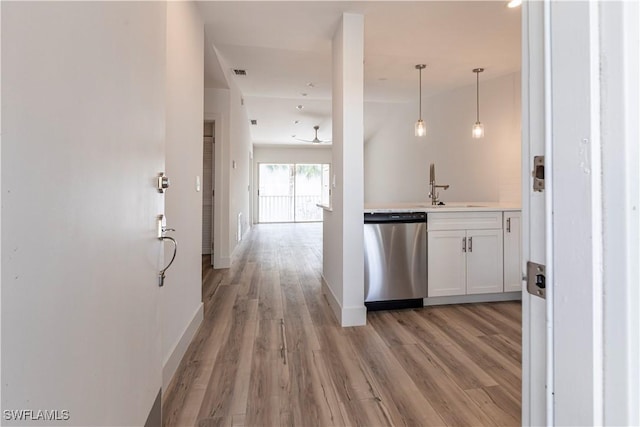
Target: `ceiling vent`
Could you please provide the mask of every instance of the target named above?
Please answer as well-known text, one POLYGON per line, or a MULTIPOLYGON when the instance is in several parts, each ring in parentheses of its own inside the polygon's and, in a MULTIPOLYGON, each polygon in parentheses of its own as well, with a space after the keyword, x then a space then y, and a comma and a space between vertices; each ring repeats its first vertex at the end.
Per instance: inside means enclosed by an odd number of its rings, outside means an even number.
POLYGON ((233 72, 238 76, 246 76, 246 70, 242 69, 233 69, 233 72))
POLYGON ((257 125, 257 120, 255 119, 251 119, 250 121, 251 125, 257 125))

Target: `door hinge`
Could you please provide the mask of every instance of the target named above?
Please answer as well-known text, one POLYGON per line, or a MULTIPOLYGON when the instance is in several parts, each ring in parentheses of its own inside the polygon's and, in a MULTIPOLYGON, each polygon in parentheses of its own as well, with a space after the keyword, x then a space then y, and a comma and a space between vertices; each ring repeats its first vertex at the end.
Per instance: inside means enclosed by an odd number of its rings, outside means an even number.
POLYGON ((527 274, 525 278, 527 285, 527 290, 530 294, 546 299, 546 270, 545 265, 539 264, 529 261, 527 263, 527 274))
POLYGON ((542 192, 545 188, 545 165, 544 156, 534 156, 533 163, 533 169, 532 173, 533 181, 533 191, 538 192, 542 192))

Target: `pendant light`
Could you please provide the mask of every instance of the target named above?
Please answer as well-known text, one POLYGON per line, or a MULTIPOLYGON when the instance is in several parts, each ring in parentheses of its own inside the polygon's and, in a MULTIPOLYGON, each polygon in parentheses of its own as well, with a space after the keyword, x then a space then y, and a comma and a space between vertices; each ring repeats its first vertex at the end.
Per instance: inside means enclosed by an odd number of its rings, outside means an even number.
POLYGON ((419 70, 419 118, 415 125, 415 136, 421 137, 426 135, 426 129, 424 121, 422 120, 421 109, 422 92, 421 91, 421 78, 422 70, 427 66, 424 64, 418 64, 414 67, 419 70))
POLYGON ((472 137, 475 139, 484 138, 484 127, 479 118, 479 74, 485 70, 482 68, 477 68, 472 70, 476 75, 476 94, 477 118, 475 123, 472 129, 472 137))

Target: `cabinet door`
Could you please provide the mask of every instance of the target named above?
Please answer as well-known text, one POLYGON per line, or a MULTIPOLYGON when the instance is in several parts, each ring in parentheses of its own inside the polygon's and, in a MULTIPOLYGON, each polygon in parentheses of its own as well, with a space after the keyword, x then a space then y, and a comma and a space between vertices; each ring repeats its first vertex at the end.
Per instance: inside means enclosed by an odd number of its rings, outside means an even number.
POLYGON ((467 233, 467 257, 466 261, 467 271, 467 281, 466 294, 494 293, 503 292, 503 239, 502 230, 469 230, 467 233))
POLYGON ((505 212, 504 219, 504 292, 518 291, 522 291, 522 277, 521 254, 521 216, 520 212, 505 212))
POLYGON ((465 256, 466 254, 463 249, 465 242, 466 232, 463 230, 451 230, 449 231, 438 231, 428 232, 428 297, 460 295, 465 295, 466 291, 465 256))

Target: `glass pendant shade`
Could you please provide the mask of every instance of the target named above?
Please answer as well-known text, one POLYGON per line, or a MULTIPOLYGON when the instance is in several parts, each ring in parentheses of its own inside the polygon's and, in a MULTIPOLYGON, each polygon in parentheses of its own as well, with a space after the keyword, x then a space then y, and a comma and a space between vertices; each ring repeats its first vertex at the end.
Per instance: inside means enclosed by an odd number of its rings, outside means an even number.
POLYGON ((474 125, 472 129, 472 137, 475 139, 483 138, 484 136, 484 127, 482 123, 478 121, 474 125))
POLYGON ((476 121, 472 128, 472 138, 479 139, 484 137, 484 127, 479 118, 479 74, 485 70, 482 68, 477 68, 472 70, 476 75, 476 121))
POLYGON ((422 118, 422 110, 421 105, 422 101, 421 78, 422 70, 427 66, 424 64, 418 64, 414 67, 419 71, 419 118, 415 125, 415 137, 424 137, 426 134, 426 127, 424 122, 422 118))

